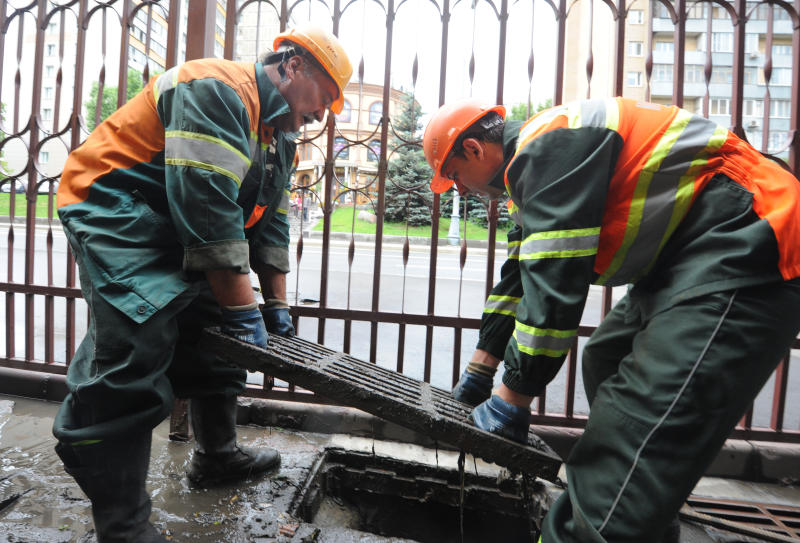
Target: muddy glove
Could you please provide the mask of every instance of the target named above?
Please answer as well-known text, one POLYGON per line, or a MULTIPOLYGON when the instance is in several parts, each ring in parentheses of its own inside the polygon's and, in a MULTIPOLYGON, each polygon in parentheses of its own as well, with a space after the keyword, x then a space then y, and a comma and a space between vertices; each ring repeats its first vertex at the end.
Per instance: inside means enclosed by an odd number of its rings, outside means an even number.
POLYGON ((492 395, 489 399, 474 408, 468 418, 477 428, 505 437, 523 444, 527 443, 527 438, 530 422, 530 409, 521 407, 508 403, 496 395, 492 395))
POLYGON ((453 389, 452 393, 455 399, 472 406, 475 406, 487 400, 491 395, 493 383, 493 378, 496 372, 496 368, 479 362, 470 362, 453 389))
POLYGON ((289 312, 289 306, 285 300, 275 299, 267 299, 261 309, 262 316, 268 332, 281 336, 288 337, 293 337, 296 333, 289 312))
POLYGON ((238 339, 266 349, 268 337, 264 321, 258 309, 258 304, 255 302, 251 304, 242 306, 222 306, 221 310, 222 314, 222 318, 221 331, 226 334, 238 339))

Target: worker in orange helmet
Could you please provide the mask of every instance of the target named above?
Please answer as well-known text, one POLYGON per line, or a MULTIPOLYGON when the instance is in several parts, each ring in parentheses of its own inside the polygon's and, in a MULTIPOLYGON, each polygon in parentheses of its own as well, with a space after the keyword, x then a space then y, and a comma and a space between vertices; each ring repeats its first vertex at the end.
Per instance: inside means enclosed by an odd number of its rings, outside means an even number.
POLYGON ((323 120, 327 110, 341 112, 352 66, 339 40, 329 32, 312 25, 300 25, 276 36, 273 50, 255 63, 206 58, 187 62, 152 78, 144 90, 104 121, 67 159, 58 191, 58 213, 79 268, 81 288, 90 311, 89 329, 67 372, 68 394, 55 420, 56 449, 66 468, 90 499, 99 543, 167 541, 149 521, 151 502, 144 486, 149 464, 152 429, 171 412, 174 397, 187 398, 196 447, 186 474, 192 486, 206 487, 259 474, 279 466, 280 456, 275 449, 238 446, 235 427, 237 396, 245 388, 246 371, 228 366, 198 346, 203 327, 214 326, 240 340, 266 348, 268 333, 289 336, 295 334, 286 297, 289 240, 288 197, 296 150, 296 133, 305 123, 323 120), (258 276, 264 303, 260 308, 249 279, 252 268, 258 276))
POLYGON ((645 542, 678 541, 678 510, 781 359, 788 352, 800 328, 800 184, 795 177, 723 127, 680 108, 613 98, 578 101, 542 111, 524 123, 505 121, 505 109, 469 100, 444 105, 430 120, 423 139, 424 155, 434 171, 431 189, 440 194, 455 185, 460 192, 495 198, 507 193, 515 226, 509 233, 509 257, 485 305, 477 348, 453 391, 455 398, 475 406, 469 417, 477 427, 522 442, 527 438, 532 400, 555 377, 575 339, 590 285, 629 285, 629 291, 601 323, 582 350, 582 373, 591 412, 584 432, 565 461, 569 489, 558 498, 544 519, 541 540, 545 543, 645 542), (501 359, 505 364, 501 384, 493 390, 493 377, 501 359))

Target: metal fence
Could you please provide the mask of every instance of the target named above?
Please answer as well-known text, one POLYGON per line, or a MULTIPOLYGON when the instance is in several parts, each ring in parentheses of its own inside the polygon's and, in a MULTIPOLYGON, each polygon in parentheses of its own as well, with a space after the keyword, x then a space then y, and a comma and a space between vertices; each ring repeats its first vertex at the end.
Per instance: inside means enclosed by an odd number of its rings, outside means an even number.
MULTIPOLYGON (((211 56, 248 60, 269 47, 275 32, 310 18, 340 36, 355 62, 353 111, 376 117, 368 131, 345 134, 335 116, 303 133, 300 146, 321 157, 311 179, 294 187, 306 206, 318 203, 321 214, 319 239, 301 234, 309 228, 301 214, 294 244, 292 311, 300 335, 443 386, 454 384, 477 336, 480 303, 493 285, 502 256, 496 203, 486 203, 487 241, 471 245, 459 232, 459 246, 450 249, 439 229, 451 206, 449 199, 427 194, 426 182, 401 185, 388 174, 391 161, 404 149, 419 149, 419 133, 404 134, 399 128, 393 88, 420 105, 418 122, 447 100, 473 94, 529 114, 540 104, 590 96, 622 95, 682 105, 722 122, 761 149, 784 157, 795 172, 800 171, 800 0, 753 2, 624 1, 509 0, 378 0, 273 2, 196 0, 181 1, 85 0, 14 2, 3 0, 0 18, 0 101, 3 105, 0 148, 5 176, 0 182, 0 227, 6 233, 0 248, 7 264, 0 281, 4 314, 0 368, 63 375, 86 326, 87 314, 78 286, 75 263, 60 233, 55 208, 55 191, 66 154, 81 143, 105 111, 125 103, 133 65, 145 83, 154 73, 191 58, 211 56), (430 241, 420 249, 407 228, 398 236, 388 234, 384 217, 388 194, 430 197, 430 241), (354 220, 344 236, 332 232, 334 209, 364 201, 377 218, 374 234, 362 238, 354 220), (367 148, 374 154, 375 168, 355 186, 340 173, 341 150, 367 148), (379 85, 380 101, 362 102, 366 85, 379 85), (334 254, 341 249, 344 265, 334 270, 334 254), (314 296, 304 298, 301 289, 314 290, 314 296), (443 283, 444 267, 454 275, 443 283)), ((607 288, 597 291, 597 314, 586 314, 577 341, 555 383, 535 404, 534 418, 538 423, 579 427, 586 423, 579 378, 580 347, 619 294, 607 288)), ((737 428, 736 437, 800 442, 800 425, 793 415, 800 407, 800 391, 791 389, 789 353, 760 397, 767 410, 755 425, 753 409, 737 428)), ((324 401, 292 386, 254 385, 248 391, 254 396, 324 401)), ((465 211, 451 219, 470 229, 465 211)))

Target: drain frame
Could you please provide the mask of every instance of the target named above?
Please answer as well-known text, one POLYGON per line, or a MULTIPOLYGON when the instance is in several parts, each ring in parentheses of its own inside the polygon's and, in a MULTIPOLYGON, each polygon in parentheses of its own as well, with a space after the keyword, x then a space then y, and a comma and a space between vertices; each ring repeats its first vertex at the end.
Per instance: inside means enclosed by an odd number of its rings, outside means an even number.
POLYGON ((528 436, 528 444, 524 445, 479 429, 466 421, 471 407, 455 400, 449 392, 413 378, 297 337, 287 338, 271 335, 266 350, 223 334, 217 328, 206 329, 202 346, 229 363, 250 371, 257 371, 283 379, 345 405, 352 406, 430 437, 515 472, 520 472, 555 482, 562 459, 530 429, 528 436))

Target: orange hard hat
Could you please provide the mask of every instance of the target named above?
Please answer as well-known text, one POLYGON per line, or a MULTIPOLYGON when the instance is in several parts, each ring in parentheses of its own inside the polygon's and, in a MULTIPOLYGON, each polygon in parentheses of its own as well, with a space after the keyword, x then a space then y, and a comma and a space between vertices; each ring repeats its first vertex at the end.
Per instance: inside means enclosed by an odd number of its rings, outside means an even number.
POLYGON ((427 125, 423 139, 423 148, 426 160, 433 170, 434 176, 430 184, 431 190, 435 193, 443 193, 452 187, 453 181, 443 176, 441 170, 456 141, 462 133, 489 112, 495 112, 505 119, 506 109, 500 105, 489 106, 480 101, 472 99, 466 99, 443 105, 434 115, 427 125))
POLYGON ((311 24, 305 24, 285 31, 276 36, 273 43, 273 49, 277 51, 280 45, 286 41, 295 43, 306 49, 323 67, 328 75, 333 79, 339 91, 339 96, 332 104, 330 109, 336 114, 341 113, 344 102, 344 90, 351 77, 353 70, 349 58, 337 37, 323 29, 311 24))

